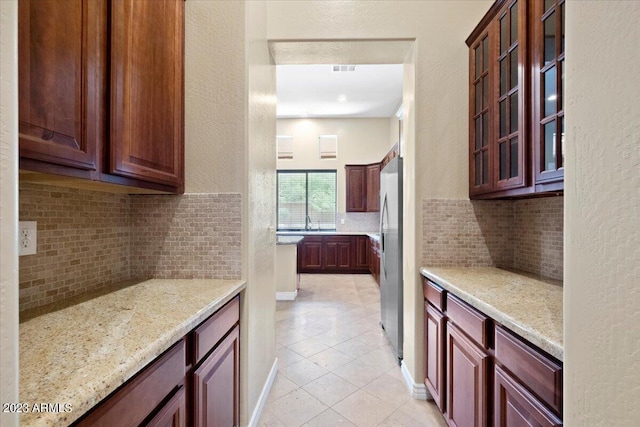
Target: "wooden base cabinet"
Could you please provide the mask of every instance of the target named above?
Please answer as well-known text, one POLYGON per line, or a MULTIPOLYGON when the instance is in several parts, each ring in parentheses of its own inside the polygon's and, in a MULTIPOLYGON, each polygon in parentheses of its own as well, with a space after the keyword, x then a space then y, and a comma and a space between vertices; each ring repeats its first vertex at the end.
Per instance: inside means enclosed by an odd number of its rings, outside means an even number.
POLYGON ((425 341, 427 346, 426 361, 426 373, 425 384, 436 404, 441 411, 445 411, 445 401, 444 397, 445 383, 444 366, 445 326, 446 322, 443 314, 429 304, 425 302, 425 341))
POLYGON ((218 427, 239 426, 239 326, 236 326, 232 331, 203 362, 194 372, 194 399, 195 427, 218 427))
POLYGON ((447 397, 445 417, 450 426, 465 427, 483 427, 488 425, 487 412, 488 407, 487 392, 487 377, 490 369, 489 356, 485 351, 468 338, 452 322, 447 322, 447 347, 446 378, 447 397))
POLYGON ((171 399, 165 404, 163 408, 147 425, 149 427, 186 427, 186 395, 184 387, 181 387, 171 399))
POLYGON ((337 235, 317 236, 305 236, 303 240, 298 244, 298 273, 367 273, 369 269, 366 250, 367 248, 365 236, 346 235, 337 235))
POLYGON ((558 427, 562 426, 562 421, 548 409, 532 394, 521 385, 508 373, 496 365, 494 377, 494 427, 517 427, 521 426, 542 427, 558 427))

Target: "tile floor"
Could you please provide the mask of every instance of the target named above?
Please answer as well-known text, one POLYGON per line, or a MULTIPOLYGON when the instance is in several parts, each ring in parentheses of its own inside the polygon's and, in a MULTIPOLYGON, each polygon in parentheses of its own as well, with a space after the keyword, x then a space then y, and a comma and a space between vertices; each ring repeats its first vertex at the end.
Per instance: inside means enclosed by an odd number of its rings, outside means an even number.
POLYGON ((378 287, 371 275, 302 275, 300 289, 297 300, 292 302, 278 302, 276 314, 276 350, 279 363, 279 370, 260 421, 260 426, 383 426, 446 426, 444 419, 433 403, 412 399, 404 383, 400 369, 394 357, 389 343, 380 327, 380 296, 378 287))

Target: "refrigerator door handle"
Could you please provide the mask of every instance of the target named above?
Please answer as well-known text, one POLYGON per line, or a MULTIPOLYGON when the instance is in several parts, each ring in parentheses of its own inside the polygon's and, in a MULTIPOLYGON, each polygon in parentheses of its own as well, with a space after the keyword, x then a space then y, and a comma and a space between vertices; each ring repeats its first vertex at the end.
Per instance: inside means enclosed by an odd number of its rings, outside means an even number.
POLYGON ((386 273, 385 250, 385 234, 384 230, 385 222, 385 212, 386 214, 388 209, 387 202, 387 194, 385 194, 384 197, 381 211, 380 220, 380 232, 381 254, 381 264, 382 268, 381 269, 384 274, 385 279, 386 277, 386 273))

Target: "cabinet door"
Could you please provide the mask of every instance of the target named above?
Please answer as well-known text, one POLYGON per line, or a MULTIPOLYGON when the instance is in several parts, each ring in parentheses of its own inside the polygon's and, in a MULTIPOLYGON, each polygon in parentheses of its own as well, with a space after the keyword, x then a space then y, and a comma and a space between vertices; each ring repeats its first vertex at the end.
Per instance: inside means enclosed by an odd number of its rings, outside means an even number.
POLYGON ((196 427, 226 427, 239 425, 239 326, 236 326, 194 372, 194 414, 196 427))
POLYGON ((147 1, 122 0, 112 2, 111 93, 110 174, 179 187, 183 186, 183 80, 184 0, 161 0, 147 1))
POLYGON ((534 396, 523 387, 508 373, 496 365, 494 377, 494 426, 499 427, 517 427, 521 426, 542 427, 557 427, 562 426, 562 421, 548 409, 534 396))
POLYGON ((355 236, 355 246, 356 252, 355 259, 355 263, 354 267, 357 269, 361 269, 365 270, 368 269, 368 246, 369 238, 365 236, 355 236))
POLYGON ((102 63, 106 49, 106 1, 71 0, 63 2, 52 0, 22 0, 18 2, 19 20, 19 147, 21 159, 37 160, 46 163, 34 164, 21 164, 21 168, 74 175, 73 170, 57 169, 45 169, 49 164, 73 168, 79 171, 95 171, 97 167, 97 148, 103 137, 104 69, 102 63))
POLYGON ((366 212, 367 208, 367 197, 366 176, 367 178, 366 166, 362 165, 345 165, 346 181, 346 212, 366 212))
POLYGON ((354 250, 350 236, 333 236, 331 237, 326 237, 323 246, 323 266, 325 270, 336 270, 341 269, 345 270, 353 268, 353 256, 352 251, 354 250))
POLYGON ((175 394, 152 419, 146 426, 151 427, 186 427, 186 400, 184 387, 181 387, 175 394))
POLYGON ((366 208, 367 212, 378 212, 380 209, 380 163, 376 163, 378 164, 368 165, 366 168, 367 175, 366 179, 367 195, 367 206, 366 208))
POLYGON ((321 237, 305 237, 298 247, 299 251, 298 257, 299 265, 299 272, 318 272, 322 270, 323 266, 323 245, 321 237))
POLYGON ((551 1, 534 0, 532 4, 533 52, 532 58, 533 62, 532 90, 534 167, 536 184, 559 183, 552 190, 563 190, 564 166, 564 82, 565 60, 564 44, 565 32, 564 20, 565 16, 565 4, 563 0, 551 1))
POLYGON ((425 384, 437 405, 443 413, 445 409, 444 390, 445 366, 444 362, 445 354, 445 337, 444 333, 445 327, 445 322, 444 315, 426 302, 425 303, 425 317, 426 373, 425 384))
POLYGON ((485 352, 462 333, 450 321, 446 325, 447 347, 446 374, 446 388, 447 392, 446 409, 446 418, 449 426, 466 427, 483 427, 488 425, 487 414, 487 384, 489 364, 489 356, 485 352))

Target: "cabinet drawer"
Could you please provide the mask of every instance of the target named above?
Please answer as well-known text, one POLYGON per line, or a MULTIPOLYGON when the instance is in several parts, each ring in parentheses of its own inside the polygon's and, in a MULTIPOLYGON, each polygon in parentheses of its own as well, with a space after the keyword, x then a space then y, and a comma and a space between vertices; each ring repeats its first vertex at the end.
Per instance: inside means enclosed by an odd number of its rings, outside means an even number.
POLYGON ((495 336, 495 359, 507 369, 535 394, 557 413, 562 415, 562 365, 530 345, 523 342, 502 327, 496 327, 495 336))
POLYGON ((445 291, 439 286, 432 282, 428 280, 423 278, 423 291, 425 299, 439 310, 443 312, 445 309, 445 291))
POLYGON ((196 357, 195 363, 199 362, 233 327, 239 320, 239 296, 237 296, 197 328, 194 332, 195 358, 196 357))
POLYGON ((448 318, 470 337, 487 350, 489 344, 489 329, 492 323, 490 318, 470 306, 466 303, 454 297, 450 294, 447 294, 446 305, 447 303, 446 312, 448 318))
POLYGON ((87 416, 78 422, 77 426, 137 426, 154 411, 167 396, 179 385, 183 383, 186 369, 186 347, 184 338, 157 360, 147 367, 119 390, 109 397, 87 416))

